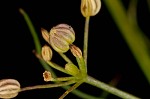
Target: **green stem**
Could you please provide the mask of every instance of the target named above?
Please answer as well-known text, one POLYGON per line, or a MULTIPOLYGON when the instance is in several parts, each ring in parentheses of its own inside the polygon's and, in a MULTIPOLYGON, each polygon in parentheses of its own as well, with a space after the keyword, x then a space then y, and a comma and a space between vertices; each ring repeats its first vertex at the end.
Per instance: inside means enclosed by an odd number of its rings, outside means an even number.
MULTIPOLYGON (((103 99, 105 98, 101 98, 93 96, 89 94, 87 94, 77 89, 73 90, 71 93, 75 94, 75 95, 83 99, 103 99)), ((66 90, 70 88, 70 86, 69 86, 61 86, 66 90)))
POLYGON ((86 77, 87 75, 87 68, 84 67, 86 67, 85 64, 83 57, 79 58, 80 57, 76 57, 77 62, 80 70, 83 77, 86 77))
POLYGON ((55 63, 51 62, 52 61, 47 61, 48 64, 55 69, 67 74, 68 74, 65 69, 55 63))
POLYGON ((88 36, 89 32, 88 34, 89 29, 89 25, 90 17, 86 17, 85 21, 84 34, 84 39, 83 52, 83 57, 85 61, 85 65, 87 66, 87 61, 88 47, 88 36))
POLYGON ((54 81, 58 82, 63 81, 75 80, 75 77, 71 77, 73 76, 69 77, 62 77, 52 78, 51 82, 52 81, 54 81))
MULTIPOLYGON (((109 85, 113 86, 114 87, 118 84, 120 79, 120 75, 116 75, 109 83, 109 85)), ((101 98, 106 99, 110 93, 106 91, 103 91, 100 96, 101 98)))
POLYGON ((31 24, 31 19, 30 21, 29 17, 23 9, 19 9, 20 13, 24 16, 24 20, 25 19, 30 31, 32 35, 33 38, 34 36, 34 42, 37 52, 37 53, 41 53, 41 49, 40 42, 37 35, 36 36, 36 32, 32 23, 31 24))
MULTIPOLYGON (((40 56, 41 52, 41 45, 38 37, 34 27, 29 17, 26 12, 22 9, 20 8, 19 10, 20 12, 23 16, 26 22, 32 36, 34 41, 35 49, 36 47, 36 51, 40 56)), ((39 59, 40 62, 45 69, 46 70, 51 71, 53 74, 53 72, 49 66, 42 60, 39 59)))
POLYGON ((150 84, 150 60, 149 51, 147 46, 145 42, 145 37, 143 35, 145 34, 141 34, 141 32, 134 28, 130 22, 129 21, 124 7, 123 6, 123 5, 120 0, 104 0, 105 3, 112 16, 113 17, 115 22, 120 30, 130 49, 138 63, 146 77, 150 84), (119 16, 118 14, 119 12, 119 16))
POLYGON ((131 24, 136 25, 134 24, 138 24, 137 21, 137 8, 138 0, 130 0, 129 5, 127 12, 127 16, 131 24))
POLYGON ((86 82, 84 83, 87 83, 96 87, 101 88, 101 89, 106 91, 121 98, 126 99, 139 99, 141 98, 132 95, 126 92, 120 90, 116 88, 102 82, 89 76, 88 75, 86 82))
POLYGON ((68 89, 59 99, 63 99, 64 97, 75 89, 83 83, 83 81, 78 81, 78 82, 68 89))
POLYGON ((52 84, 50 84, 38 85, 32 86, 21 88, 20 92, 25 91, 37 89, 50 88, 64 86, 69 85, 75 83, 77 81, 72 80, 70 81, 64 82, 52 84))
POLYGON ((65 54, 61 53, 58 54, 68 63, 73 63, 65 54))

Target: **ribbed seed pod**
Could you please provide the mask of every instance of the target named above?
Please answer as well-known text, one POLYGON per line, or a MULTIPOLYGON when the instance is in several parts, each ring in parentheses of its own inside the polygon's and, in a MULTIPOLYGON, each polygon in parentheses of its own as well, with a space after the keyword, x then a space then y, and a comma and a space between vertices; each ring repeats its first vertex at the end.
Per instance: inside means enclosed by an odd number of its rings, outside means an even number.
POLYGON ((81 12, 84 17, 94 16, 100 11, 101 5, 101 0, 81 0, 81 12))
POLYGON ((76 46, 72 44, 71 46, 70 44, 70 50, 72 54, 76 57, 77 57, 81 58, 82 56, 82 52, 79 47, 76 46))
POLYGON ((62 53, 67 52, 69 49, 69 45, 73 43, 75 39, 75 33, 72 27, 66 24, 60 24, 54 27, 50 30, 50 44, 55 51, 62 53))
POLYGON ((44 45, 42 48, 42 53, 41 51, 42 56, 45 61, 49 61, 53 58, 52 57, 53 54, 51 49, 48 45, 44 45))
POLYGON ((4 79, 0 80, 0 98, 6 99, 11 98, 13 98, 17 96, 19 91, 20 91, 20 84, 17 80, 13 79, 4 79))
POLYGON ((41 29, 42 37, 43 37, 45 41, 49 43, 49 33, 46 29, 42 28, 41 29))

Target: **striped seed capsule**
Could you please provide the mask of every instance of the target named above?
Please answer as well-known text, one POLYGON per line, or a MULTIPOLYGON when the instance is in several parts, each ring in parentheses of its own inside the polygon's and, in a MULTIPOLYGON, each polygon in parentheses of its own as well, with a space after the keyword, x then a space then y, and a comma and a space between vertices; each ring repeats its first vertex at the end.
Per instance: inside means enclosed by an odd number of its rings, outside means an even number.
POLYGON ((46 29, 42 28, 41 29, 42 37, 43 37, 45 41, 49 43, 49 33, 46 29))
POLYGON ((52 58, 53 54, 51 49, 48 45, 44 45, 42 48, 41 54, 44 60, 46 61, 50 61, 52 58))
POLYGON ((69 49, 69 45, 73 43, 75 39, 75 33, 72 27, 66 24, 58 24, 57 26, 53 27, 50 31, 50 44, 54 50, 60 53, 64 53, 68 51, 69 49))
POLYGON ((13 79, 4 79, 0 80, 0 98, 6 99, 11 98, 13 98, 17 96, 19 91, 20 91, 20 84, 17 80, 13 79))
POLYGON ((81 12, 84 17, 94 16, 100 11, 101 5, 101 0, 81 0, 81 12))
POLYGON ((70 46, 71 53, 76 57, 77 57, 81 58, 82 56, 82 52, 79 47, 76 46, 72 44, 70 46))

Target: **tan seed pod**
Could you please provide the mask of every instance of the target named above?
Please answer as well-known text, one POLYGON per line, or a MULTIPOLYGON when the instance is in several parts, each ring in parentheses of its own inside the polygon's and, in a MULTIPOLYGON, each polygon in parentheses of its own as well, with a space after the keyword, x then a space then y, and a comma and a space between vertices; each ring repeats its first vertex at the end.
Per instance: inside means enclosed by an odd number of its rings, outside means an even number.
POLYGON ((45 41, 49 43, 49 34, 47 30, 43 28, 41 28, 42 37, 43 37, 45 41))
POLYGON ((81 12, 84 17, 94 16, 100 11, 101 5, 101 0, 81 0, 81 12))
POLYGON ((41 51, 42 56, 45 61, 49 61, 53 58, 52 57, 53 54, 51 49, 48 45, 44 45, 42 48, 42 53, 41 51))
POLYGON ((3 79, 1 80, 0 81, 0 98, 6 99, 13 98, 17 96, 19 91, 20 91, 20 84, 17 80, 13 79, 3 79))
POLYGON ((82 52, 79 47, 76 46, 72 44, 71 46, 70 44, 70 49, 72 54, 76 57, 77 57, 81 58, 82 56, 82 52))

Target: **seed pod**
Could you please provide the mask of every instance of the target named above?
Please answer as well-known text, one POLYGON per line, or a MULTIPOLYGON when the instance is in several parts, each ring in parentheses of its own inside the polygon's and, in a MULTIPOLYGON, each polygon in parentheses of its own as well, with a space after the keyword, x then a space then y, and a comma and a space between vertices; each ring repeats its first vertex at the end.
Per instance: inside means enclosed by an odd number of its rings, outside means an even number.
POLYGON ((72 44, 71 46, 70 44, 70 49, 72 54, 76 57, 77 57, 81 58, 82 56, 82 52, 79 47, 76 46, 72 44))
POLYGON ((43 37, 45 41, 49 43, 49 34, 47 30, 43 28, 41 28, 42 37, 43 37))
POLYGON ((67 52, 69 49, 69 45, 73 43, 75 39, 75 33, 72 27, 66 24, 60 24, 54 27, 50 30, 50 44, 55 51, 62 53, 67 52))
POLYGON ((75 65, 71 63, 67 63, 65 66, 65 70, 70 74, 74 76, 78 74, 79 73, 79 69, 78 69, 76 65, 75 67, 75 65))
POLYGON ((84 17, 94 16, 100 11, 101 5, 101 0, 81 0, 81 12, 84 17))
POLYGON ((42 56, 45 61, 50 61, 52 58, 52 54, 53 54, 51 49, 48 45, 44 45, 42 48, 42 56))
POLYGON ((13 98, 17 96, 19 91, 20 91, 20 84, 17 80, 13 79, 4 79, 0 80, 0 98, 6 99, 11 98, 13 98))

